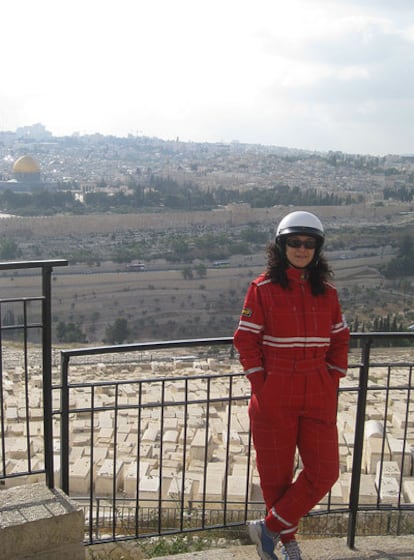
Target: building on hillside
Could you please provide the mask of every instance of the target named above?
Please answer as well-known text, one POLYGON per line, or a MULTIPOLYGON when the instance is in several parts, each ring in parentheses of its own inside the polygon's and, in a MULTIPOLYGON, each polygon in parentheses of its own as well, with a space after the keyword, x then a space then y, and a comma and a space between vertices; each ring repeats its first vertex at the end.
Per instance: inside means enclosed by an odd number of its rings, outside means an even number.
POLYGON ((47 188, 51 186, 43 181, 41 175, 41 168, 37 161, 32 157, 28 155, 25 155, 18 158, 14 163, 12 167, 12 178, 8 180, 4 180, 0 181, 0 191, 9 190, 19 192, 31 192, 47 188))
POLYGON ((13 175, 15 180, 22 183, 34 184, 38 184, 41 180, 41 172, 40 167, 38 163, 35 159, 28 155, 24 155, 16 160, 13 165, 13 175))

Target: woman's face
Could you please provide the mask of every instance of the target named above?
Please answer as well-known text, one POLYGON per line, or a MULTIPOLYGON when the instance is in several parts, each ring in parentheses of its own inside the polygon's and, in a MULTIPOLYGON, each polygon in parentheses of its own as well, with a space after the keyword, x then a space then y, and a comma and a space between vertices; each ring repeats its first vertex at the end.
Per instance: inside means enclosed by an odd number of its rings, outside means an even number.
POLYGON ((308 267, 314 257, 317 244, 317 240, 312 236, 292 234, 287 237, 285 246, 286 248, 286 256, 288 261, 293 267, 302 269, 308 267))

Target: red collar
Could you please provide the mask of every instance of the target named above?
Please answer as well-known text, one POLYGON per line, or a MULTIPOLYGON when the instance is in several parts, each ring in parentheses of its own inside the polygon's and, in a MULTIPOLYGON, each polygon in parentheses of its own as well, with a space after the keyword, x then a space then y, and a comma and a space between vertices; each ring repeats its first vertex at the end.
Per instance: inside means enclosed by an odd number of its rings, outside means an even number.
POLYGON ((286 271, 287 275, 289 279, 298 281, 302 280, 308 280, 309 274, 309 273, 308 269, 301 269, 290 266, 289 266, 286 271))

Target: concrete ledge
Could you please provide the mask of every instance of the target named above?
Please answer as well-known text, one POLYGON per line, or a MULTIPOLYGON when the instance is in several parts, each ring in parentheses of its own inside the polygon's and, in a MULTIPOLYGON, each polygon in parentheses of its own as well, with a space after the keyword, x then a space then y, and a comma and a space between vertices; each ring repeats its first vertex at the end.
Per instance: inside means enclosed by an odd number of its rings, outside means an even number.
POLYGON ((0 560, 84 560, 85 554, 83 542, 84 534, 84 519, 83 512, 79 506, 72 501, 59 489, 49 489, 42 483, 14 487, 0 492, 0 560))

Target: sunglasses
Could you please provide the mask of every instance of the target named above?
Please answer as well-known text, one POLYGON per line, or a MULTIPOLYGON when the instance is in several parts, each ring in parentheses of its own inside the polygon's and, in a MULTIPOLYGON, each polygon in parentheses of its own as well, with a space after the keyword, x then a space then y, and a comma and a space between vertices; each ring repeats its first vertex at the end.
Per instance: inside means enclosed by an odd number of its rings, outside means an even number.
POLYGON ((317 245, 317 240, 312 238, 313 239, 308 239, 303 241, 297 238, 289 238, 289 236, 286 240, 286 245, 292 248, 299 248, 303 247, 306 249, 316 249, 317 245))

